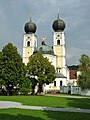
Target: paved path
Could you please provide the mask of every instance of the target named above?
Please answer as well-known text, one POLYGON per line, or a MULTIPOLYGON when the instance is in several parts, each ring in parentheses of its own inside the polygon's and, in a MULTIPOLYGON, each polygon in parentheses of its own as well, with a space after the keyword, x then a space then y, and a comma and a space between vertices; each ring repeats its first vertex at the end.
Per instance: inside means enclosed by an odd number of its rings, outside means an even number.
POLYGON ((86 98, 90 99, 90 96, 80 96, 68 95, 61 95, 51 94, 47 94, 44 96, 52 96, 59 97, 72 98, 86 98))
POLYGON ((90 113, 90 109, 84 109, 70 108, 55 108, 49 107, 35 106, 30 106, 22 105, 21 103, 8 101, 0 101, 0 109, 11 108, 17 108, 26 109, 39 110, 43 110, 56 111, 62 111, 66 112, 64 111, 69 112, 77 112, 86 113, 90 113))

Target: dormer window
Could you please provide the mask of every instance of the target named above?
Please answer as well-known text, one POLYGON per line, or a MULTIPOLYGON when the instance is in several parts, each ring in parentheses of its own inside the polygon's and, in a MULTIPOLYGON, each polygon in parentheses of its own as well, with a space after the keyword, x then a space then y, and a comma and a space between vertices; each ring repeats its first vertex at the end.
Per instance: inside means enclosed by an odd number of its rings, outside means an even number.
POLYGON ((41 47, 38 49, 41 51, 44 49, 41 47))
POLYGON ((58 73, 60 73, 60 69, 59 68, 58 73))
POLYGON ((60 73, 61 70, 58 66, 57 71, 57 73, 60 73))

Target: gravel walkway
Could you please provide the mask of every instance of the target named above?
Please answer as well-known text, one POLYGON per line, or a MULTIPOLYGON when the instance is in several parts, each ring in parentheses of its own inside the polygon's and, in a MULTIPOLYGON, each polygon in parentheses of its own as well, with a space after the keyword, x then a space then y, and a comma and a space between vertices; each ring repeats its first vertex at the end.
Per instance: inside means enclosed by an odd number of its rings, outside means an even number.
POLYGON ((64 111, 69 112, 77 112, 86 113, 90 113, 90 109, 84 109, 70 108, 56 108, 48 107, 34 106, 30 106, 22 105, 21 103, 8 101, 0 101, 0 109, 13 108, 17 108, 26 109, 39 110, 43 110, 56 111, 62 111, 66 112, 64 111))

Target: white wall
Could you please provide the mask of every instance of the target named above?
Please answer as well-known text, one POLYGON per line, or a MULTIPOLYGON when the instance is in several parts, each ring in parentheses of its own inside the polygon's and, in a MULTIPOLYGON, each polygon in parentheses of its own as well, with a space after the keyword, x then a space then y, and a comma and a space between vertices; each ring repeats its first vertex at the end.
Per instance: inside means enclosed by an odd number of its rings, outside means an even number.
POLYGON ((79 94, 80 96, 81 92, 81 88, 77 86, 71 86, 71 94, 79 94))
MULTIPOLYGON (((66 85, 67 81, 66 78, 57 78, 55 79, 56 83, 56 86, 54 86, 54 81, 48 85, 45 84, 44 87, 44 91, 60 91, 60 88, 63 88, 61 87, 60 86, 60 81, 62 81, 62 86, 66 86, 67 84, 66 85)), ((61 90, 62 92, 62 89, 61 90)))

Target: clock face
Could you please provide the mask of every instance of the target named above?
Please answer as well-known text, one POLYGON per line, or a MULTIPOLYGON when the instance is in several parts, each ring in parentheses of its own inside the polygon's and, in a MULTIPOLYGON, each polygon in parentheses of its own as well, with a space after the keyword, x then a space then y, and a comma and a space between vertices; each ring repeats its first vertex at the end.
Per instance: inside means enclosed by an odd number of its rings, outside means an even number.
POLYGON ((56 36, 56 39, 60 39, 61 37, 60 33, 59 35, 58 33, 56 36))
POLYGON ((31 40, 30 36, 27 36, 26 40, 29 41, 31 40))

